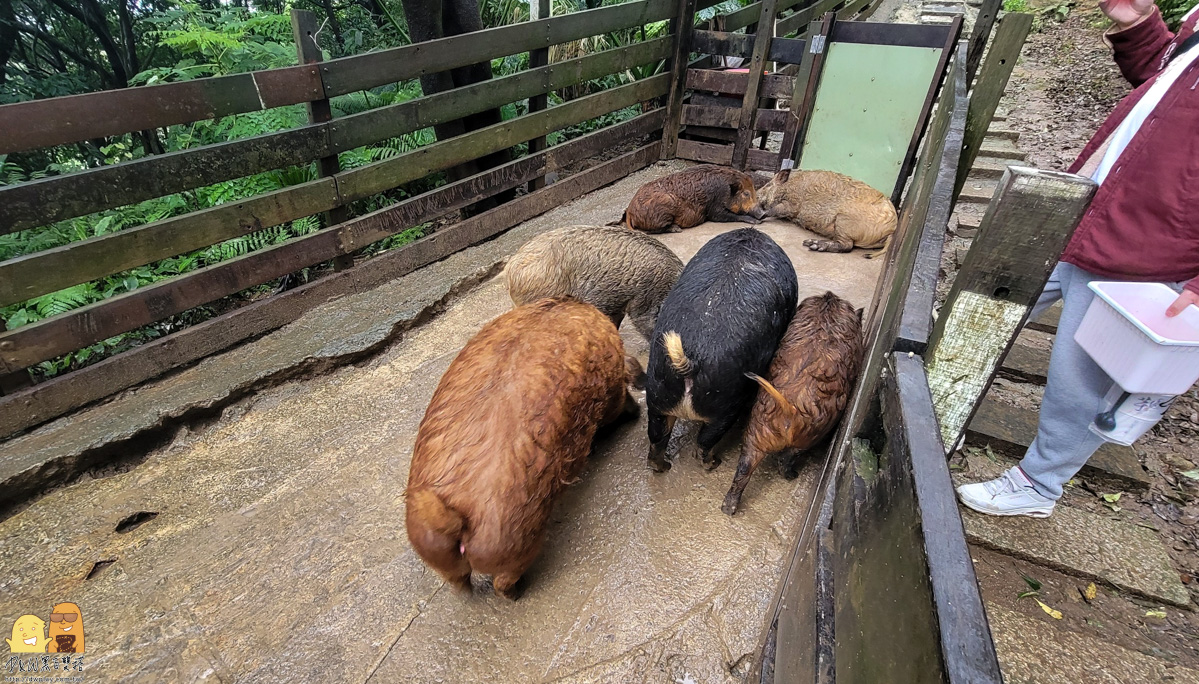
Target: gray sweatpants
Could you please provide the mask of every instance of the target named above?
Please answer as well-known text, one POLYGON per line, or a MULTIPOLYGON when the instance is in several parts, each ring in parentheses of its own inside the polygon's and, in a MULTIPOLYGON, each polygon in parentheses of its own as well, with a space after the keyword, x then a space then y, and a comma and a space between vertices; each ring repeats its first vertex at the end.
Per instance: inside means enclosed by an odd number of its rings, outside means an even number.
MULTIPOLYGON (((1058 263, 1028 319, 1033 321, 1058 300, 1063 300, 1063 309, 1052 351, 1036 436, 1019 465, 1040 494, 1055 499, 1062 497, 1062 486, 1078 472, 1104 441, 1088 429, 1100 407, 1100 403, 1114 382, 1073 339, 1094 296, 1087 283, 1096 280, 1106 280, 1069 263, 1058 263)), ((1166 283, 1181 292, 1181 284, 1166 283)))

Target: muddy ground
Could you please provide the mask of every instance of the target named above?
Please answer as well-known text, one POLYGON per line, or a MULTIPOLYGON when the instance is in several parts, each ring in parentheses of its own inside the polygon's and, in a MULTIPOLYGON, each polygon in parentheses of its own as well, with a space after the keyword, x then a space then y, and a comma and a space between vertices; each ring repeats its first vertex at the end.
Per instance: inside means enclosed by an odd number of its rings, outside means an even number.
MULTIPOLYGON (((1020 131, 1019 146, 1029 154, 1029 165, 1044 169, 1065 170, 1114 106, 1129 90, 1101 37, 1109 23, 1096 7, 1071 6, 1064 22, 1051 18, 1059 3, 1041 1, 1033 5, 1044 11, 1038 32, 1030 36, 1010 82, 1003 105, 1010 112, 1004 126, 1020 131)), ((1101 590, 1098 600, 1088 603, 1077 593, 1087 582, 985 551, 976 561, 988 603, 997 603, 1063 629, 1089 633, 1132 649, 1191 666, 1199 665, 1199 614, 1175 609, 1167 610, 1165 619, 1146 614, 1159 607, 1101 590), (1018 595, 1031 589, 1021 575, 1027 574, 1044 583, 1043 598, 1066 614, 1061 623, 1046 615, 1031 598, 1017 599, 1018 595)), ((1133 493, 1079 477, 1068 487, 1063 503, 1121 519, 1158 531, 1194 600, 1199 597, 1199 460, 1199 389, 1195 388, 1179 399, 1163 421, 1133 447, 1153 482, 1149 492, 1133 493), (1104 501, 1104 495, 1121 494, 1117 502, 1104 501)), ((1025 408, 1039 408, 1041 387, 999 379, 989 396, 1025 408)), ((1050 344, 1049 336, 1026 330, 1020 340, 1036 347, 1050 344)), ((964 467, 960 453, 955 467, 964 467)))

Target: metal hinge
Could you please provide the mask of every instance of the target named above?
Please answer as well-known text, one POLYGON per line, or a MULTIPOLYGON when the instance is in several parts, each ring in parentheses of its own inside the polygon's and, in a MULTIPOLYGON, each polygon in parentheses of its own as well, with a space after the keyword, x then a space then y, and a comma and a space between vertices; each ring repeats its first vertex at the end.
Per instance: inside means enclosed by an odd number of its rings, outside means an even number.
POLYGON ((815 54, 823 53, 826 42, 826 36, 822 35, 814 35, 811 39, 810 53, 815 54))

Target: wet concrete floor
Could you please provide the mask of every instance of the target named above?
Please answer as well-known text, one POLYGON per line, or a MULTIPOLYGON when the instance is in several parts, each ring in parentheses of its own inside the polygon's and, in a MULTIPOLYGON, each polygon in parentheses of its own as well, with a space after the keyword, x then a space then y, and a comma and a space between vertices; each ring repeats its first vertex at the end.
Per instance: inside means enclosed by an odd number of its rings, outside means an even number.
MULTIPOLYGON (((708 474, 690 453, 695 426, 681 425, 675 441, 683 446, 672 471, 658 475, 646 469, 645 418, 624 427, 603 442, 582 478, 560 502, 524 598, 512 604, 477 584, 473 598, 456 595, 420 562, 406 541, 402 495, 417 425, 437 382, 458 350, 481 325, 511 305, 495 278, 463 296, 445 312, 368 362, 275 387, 227 408, 219 420, 184 431, 132 469, 54 491, 0 524, 0 619, 7 621, 29 612, 47 619, 54 603, 72 601, 81 607, 86 638, 85 678, 89 681, 254 682, 740 682, 750 664, 787 550, 811 500, 816 463, 788 482, 767 462, 748 487, 741 512, 733 519, 718 510, 736 464, 736 440, 724 445, 724 465, 708 474), (133 526, 121 522, 142 510, 158 515, 133 526)), ((799 275, 801 297, 832 289, 860 306, 868 305, 882 260, 807 252, 800 243, 810 235, 788 224, 772 222, 762 227, 789 251, 799 275)), ((623 208, 592 198, 558 209, 566 223, 607 221, 623 208)), ((686 260, 710 237, 737 225, 711 224, 661 238, 686 260)), ((654 167, 617 184, 628 191, 602 193, 619 199, 663 170, 654 167)), ((644 357, 645 344, 626 325, 625 342, 644 357)))

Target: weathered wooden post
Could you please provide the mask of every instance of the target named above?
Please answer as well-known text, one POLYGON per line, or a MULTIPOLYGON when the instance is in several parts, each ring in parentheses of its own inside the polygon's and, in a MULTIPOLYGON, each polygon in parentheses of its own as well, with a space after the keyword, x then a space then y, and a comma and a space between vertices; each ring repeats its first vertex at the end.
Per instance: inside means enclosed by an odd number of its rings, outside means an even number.
POLYGON ((762 79, 773 36, 776 11, 778 0, 763 0, 761 12, 757 26, 765 28, 756 32, 752 55, 748 67, 748 79, 743 101, 731 165, 738 169, 745 169, 749 151, 752 141, 756 116, 759 104, 762 79))
POLYGON ((798 143, 804 132, 812 113, 812 106, 820 78, 827 40, 836 19, 835 13, 825 13, 822 19, 811 22, 805 34, 807 38, 807 51, 796 75, 792 99, 780 149, 780 161, 790 160, 794 162, 800 147, 798 143))
POLYGON ((1011 166, 1004 174, 982 220, 979 230, 937 319, 925 357, 930 385, 945 448, 952 453, 991 383, 1002 360, 1028 316, 1068 240, 1086 210, 1097 186, 1089 179, 1069 174, 1011 166))
MULTIPOLYGON (((323 61, 323 56, 316 37, 319 31, 316 15, 309 11, 292 8, 291 13, 293 35, 301 64, 313 64, 323 61)), ((329 99, 326 98, 312 101, 307 104, 309 123, 325 123, 333 118, 329 99)), ((340 170, 338 155, 334 154, 318 160, 319 176, 323 178, 337 174, 340 170)), ((325 212, 326 225, 339 224, 349 219, 350 215, 346 206, 339 206, 325 212)), ((353 265, 353 256, 346 254, 332 259, 335 271, 340 271, 353 265)))
POLYGON ((678 0, 677 12, 671 22, 674 40, 670 65, 671 73, 671 87, 667 103, 667 117, 664 125, 661 158, 668 159, 675 156, 681 124, 683 99, 693 30, 696 0, 678 0))
MULTIPOLYGON (((548 18, 551 14, 551 0, 529 0, 530 16, 530 21, 548 18)), ((549 61, 549 47, 532 50, 529 54, 529 68, 533 69, 548 65, 549 61)), ((528 110, 530 114, 535 112, 544 110, 548 105, 548 93, 543 93, 529 98, 528 110)), ((546 149, 548 145, 548 136, 540 136, 529 142, 529 155, 535 154, 546 149)), ((531 192, 545 187, 545 176, 538 176, 529 182, 527 189, 531 192)))
POLYGON ((967 81, 968 85, 972 82, 986 47, 993 26, 1003 5, 1003 0, 983 0, 972 31, 966 65, 967 81))
POLYGON ((955 198, 960 194, 983 142, 985 136, 1032 25, 1033 15, 1024 13, 1011 13, 1004 16, 1000 21, 992 44, 970 97, 970 103, 967 115, 966 129, 954 192, 955 198))

